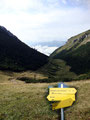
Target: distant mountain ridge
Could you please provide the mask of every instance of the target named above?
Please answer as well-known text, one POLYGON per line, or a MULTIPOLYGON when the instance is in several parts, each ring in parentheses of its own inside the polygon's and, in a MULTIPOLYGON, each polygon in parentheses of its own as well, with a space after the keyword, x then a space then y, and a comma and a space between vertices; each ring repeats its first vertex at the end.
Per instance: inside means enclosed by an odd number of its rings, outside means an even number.
POLYGON ((71 66, 71 71, 75 72, 77 74, 82 74, 90 72, 90 30, 86 31, 80 34, 70 38, 65 45, 59 48, 52 53, 50 57, 52 59, 60 59, 64 60, 67 64, 67 65, 71 66))
POLYGON ((4 27, 2 26, 0 26, 0 69, 5 70, 21 71, 24 70, 36 70, 42 66, 47 63, 48 59, 49 58, 45 55, 31 48, 24 43, 22 42, 14 35, 4 27))

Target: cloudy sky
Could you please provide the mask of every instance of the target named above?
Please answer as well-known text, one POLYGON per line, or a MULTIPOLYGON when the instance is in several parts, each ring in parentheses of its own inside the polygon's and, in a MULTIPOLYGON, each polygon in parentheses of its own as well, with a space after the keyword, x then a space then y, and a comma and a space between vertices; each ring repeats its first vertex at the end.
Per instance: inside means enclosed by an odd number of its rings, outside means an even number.
POLYGON ((77 34, 87 30, 90 29, 90 0, 0 0, 0 25, 5 27, 18 37, 19 39, 27 44, 32 47, 48 55, 54 50, 58 47, 64 44, 67 39, 77 34))

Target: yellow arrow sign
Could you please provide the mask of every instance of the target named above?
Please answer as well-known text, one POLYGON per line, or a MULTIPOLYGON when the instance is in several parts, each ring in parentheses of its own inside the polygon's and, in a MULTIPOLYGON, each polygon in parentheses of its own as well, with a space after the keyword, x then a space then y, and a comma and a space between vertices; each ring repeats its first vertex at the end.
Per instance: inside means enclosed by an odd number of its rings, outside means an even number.
POLYGON ((78 91, 74 88, 50 88, 49 90, 49 94, 50 94, 54 95, 52 94, 57 95, 58 94, 59 95, 64 94, 62 95, 67 94, 74 94, 78 91))
POLYGON ((50 88, 49 91, 49 95, 47 97, 48 100, 51 101, 59 101, 64 100, 70 98, 74 101, 75 101, 75 93, 78 91, 74 88, 50 88))
POLYGON ((56 94, 52 95, 53 94, 49 95, 48 94, 47 99, 50 101, 60 101, 70 98, 74 101, 75 101, 75 95, 73 94, 69 95, 71 94, 67 95, 69 94, 65 95, 54 95, 56 94))
POLYGON ((67 99, 57 103, 53 103, 52 106, 52 110, 54 110, 62 108, 71 106, 73 104, 73 100, 70 98, 67 99))
POLYGON ((57 103, 53 103, 52 106, 53 111, 54 109, 58 109, 71 106, 75 100, 75 93, 78 91, 74 88, 49 88, 49 95, 47 97, 48 100, 51 101, 59 101, 57 103))

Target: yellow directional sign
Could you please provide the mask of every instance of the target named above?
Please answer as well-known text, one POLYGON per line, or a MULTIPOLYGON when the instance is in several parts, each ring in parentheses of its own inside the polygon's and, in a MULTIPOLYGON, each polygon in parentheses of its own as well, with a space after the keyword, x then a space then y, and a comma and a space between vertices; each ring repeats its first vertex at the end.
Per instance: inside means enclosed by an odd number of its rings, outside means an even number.
POLYGON ((48 95, 47 98, 49 101, 60 101, 70 98, 74 101, 75 101, 75 95, 73 94, 69 95, 48 95))
POLYGON ((48 100, 51 101, 59 101, 64 100, 70 98, 74 101, 75 101, 75 93, 77 92, 75 88, 50 88, 49 91, 49 95, 47 97, 48 100))
POLYGON ((73 100, 70 98, 67 99, 57 103, 53 103, 52 106, 52 110, 54 110, 62 108, 71 106, 73 104, 73 100))
POLYGON ((60 94, 75 94, 77 92, 75 88, 50 88, 49 90, 49 94, 55 94, 53 95, 60 94))
MULTIPOLYGON (((71 106, 75 100, 75 93, 78 91, 74 88, 63 88, 61 83, 61 88, 49 88, 49 95, 47 97, 48 100, 51 101, 57 101, 57 102, 52 104, 52 109, 55 110, 53 109, 58 109, 71 106)), ((65 86, 64 83, 63 86, 65 86)))

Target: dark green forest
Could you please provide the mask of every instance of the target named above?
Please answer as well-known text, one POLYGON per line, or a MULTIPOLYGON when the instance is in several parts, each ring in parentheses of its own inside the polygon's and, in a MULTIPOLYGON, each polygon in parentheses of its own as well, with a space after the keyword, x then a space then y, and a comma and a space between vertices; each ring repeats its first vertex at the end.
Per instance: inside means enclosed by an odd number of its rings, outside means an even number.
POLYGON ((16 71, 31 70, 36 70, 42 66, 47 63, 48 59, 49 58, 45 55, 31 48, 24 43, 20 41, 17 37, 3 27, 0 27, 0 69, 3 70, 11 70, 16 71))
POLYGON ((78 74, 90 72, 90 43, 89 42, 87 43, 86 44, 81 46, 73 51, 72 52, 72 48, 69 50, 64 50, 58 54, 53 58, 57 59, 61 59, 65 61, 66 61, 66 62, 70 67, 71 65, 71 71, 72 71, 78 74))

